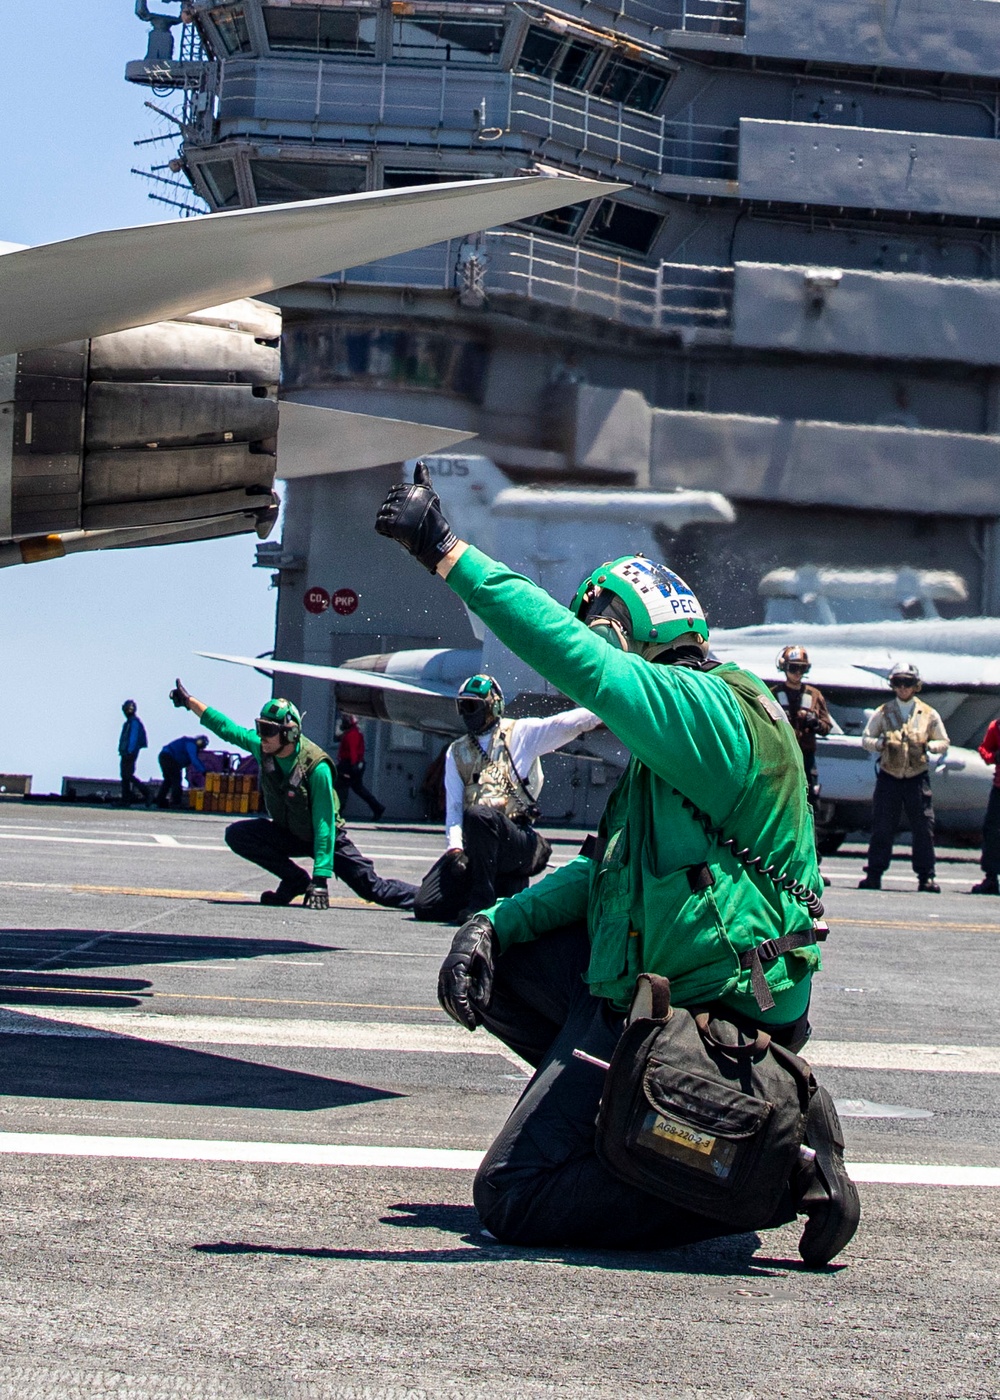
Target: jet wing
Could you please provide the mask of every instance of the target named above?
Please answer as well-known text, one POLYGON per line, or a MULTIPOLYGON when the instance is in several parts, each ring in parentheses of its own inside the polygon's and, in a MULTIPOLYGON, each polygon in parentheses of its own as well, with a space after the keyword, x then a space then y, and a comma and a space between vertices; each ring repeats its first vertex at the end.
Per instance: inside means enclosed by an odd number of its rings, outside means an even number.
POLYGON ((442 451, 476 435, 471 432, 281 400, 278 435, 277 478, 286 480, 303 477, 361 470, 442 451))
POLYGON ((100 232, 38 247, 4 252, 0 258, 0 355, 85 339, 181 316, 203 307, 268 292, 305 279, 321 276, 624 189, 623 185, 577 178, 529 176, 415 187, 334 197, 277 206, 226 211, 188 219, 100 232))
POLYGON ((248 666, 268 674, 291 674, 353 686, 426 697, 455 699, 455 687, 430 688, 398 680, 383 674, 351 668, 287 662, 203 652, 197 652, 200 656, 240 665, 248 666))
MULTIPOLYGON (((824 656, 822 652, 816 652, 811 655, 812 664, 808 677, 809 682, 817 685, 822 690, 887 690, 884 677, 865 667, 824 656)), ((784 677, 775 664, 774 651, 735 641, 717 641, 714 634, 711 638, 712 655, 724 662, 731 662, 753 673, 768 684, 783 682, 784 677)))

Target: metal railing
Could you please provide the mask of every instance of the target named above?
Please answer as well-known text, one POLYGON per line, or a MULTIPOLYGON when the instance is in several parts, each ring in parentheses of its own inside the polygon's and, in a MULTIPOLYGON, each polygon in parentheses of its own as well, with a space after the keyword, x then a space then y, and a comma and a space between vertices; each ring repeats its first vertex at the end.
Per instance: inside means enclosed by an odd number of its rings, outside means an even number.
POLYGON ((668 0, 667 4, 643 5, 644 9, 654 12, 657 17, 653 22, 657 27, 692 33, 742 35, 745 31, 746 5, 744 0, 668 0))
POLYGON ((732 308, 733 268, 664 263, 648 265, 544 237, 524 230, 497 230, 473 240, 456 240, 341 272, 331 279, 340 283, 450 291, 457 289, 459 251, 473 247, 485 267, 484 284, 487 295, 521 296, 616 322, 656 331, 727 326, 732 308))
POLYGON ((678 119, 645 115, 619 105, 558 85, 554 81, 511 74, 507 127, 600 158, 612 165, 633 165, 657 176, 670 174, 722 179, 735 179, 738 161, 738 129, 694 122, 688 114, 678 119))
POLYGON ((551 143, 567 165, 604 173, 613 167, 635 169, 653 177, 675 175, 733 180, 738 167, 737 128, 695 122, 690 111, 677 117, 652 116, 529 74, 451 72, 445 68, 419 71, 380 65, 345 65, 343 61, 323 60, 314 65, 275 61, 229 63, 223 68, 218 114, 224 124, 280 122, 312 131, 317 124, 325 128, 323 138, 375 146, 401 144, 497 151, 507 145, 541 151, 551 143))
POLYGON ((657 301, 658 305, 658 327, 726 328, 730 323, 732 308, 734 281, 734 269, 730 267, 682 264, 661 262, 658 269, 657 301))

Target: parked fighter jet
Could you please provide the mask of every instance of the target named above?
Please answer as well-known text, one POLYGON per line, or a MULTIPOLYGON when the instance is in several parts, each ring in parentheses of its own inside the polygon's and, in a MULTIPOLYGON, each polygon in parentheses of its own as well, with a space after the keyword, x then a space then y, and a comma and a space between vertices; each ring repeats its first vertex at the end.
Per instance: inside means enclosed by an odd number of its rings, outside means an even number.
POLYGON ((277 517, 273 480, 379 464, 454 444, 469 434, 298 404, 278 406, 280 318, 274 309, 246 299, 295 283, 543 212, 622 187, 601 182, 534 176, 377 191, 102 232, 29 249, 0 243, 0 565, 37 561, 80 550, 186 541, 249 532, 266 536, 277 517))

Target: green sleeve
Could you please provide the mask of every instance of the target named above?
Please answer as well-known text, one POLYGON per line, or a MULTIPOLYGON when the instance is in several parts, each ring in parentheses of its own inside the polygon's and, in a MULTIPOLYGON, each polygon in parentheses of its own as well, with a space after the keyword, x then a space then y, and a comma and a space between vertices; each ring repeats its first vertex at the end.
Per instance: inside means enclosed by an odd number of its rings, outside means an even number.
POLYGON ((616 650, 535 584, 470 546, 449 572, 447 582, 503 643, 569 698, 597 714, 642 763, 709 814, 727 813, 738 799, 751 763, 751 740, 736 699, 727 683, 710 674, 689 668, 651 664, 640 656, 616 650))
POLYGON ((210 707, 203 712, 200 723, 225 743, 241 748, 251 753, 260 764, 261 758, 260 741, 254 731, 243 728, 221 712, 210 707))
POLYGON ((532 941, 544 934, 567 924, 586 919, 593 862, 585 856, 579 856, 564 866, 553 871, 540 881, 514 896, 500 900, 486 913, 493 924, 502 951, 513 944, 532 941))
POLYGON ((312 771, 309 780, 310 806, 314 837, 314 876, 329 878, 333 872, 333 859, 338 810, 338 802, 334 788, 332 768, 324 761, 312 771))

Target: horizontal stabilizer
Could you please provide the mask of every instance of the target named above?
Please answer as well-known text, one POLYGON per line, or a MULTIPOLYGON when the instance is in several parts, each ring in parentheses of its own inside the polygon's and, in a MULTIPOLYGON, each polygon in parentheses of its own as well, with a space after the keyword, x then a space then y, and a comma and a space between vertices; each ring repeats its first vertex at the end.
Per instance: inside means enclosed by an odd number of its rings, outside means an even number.
POLYGON ((198 652, 200 656, 240 665, 248 666, 268 674, 290 674, 358 687, 366 687, 414 695, 438 698, 455 698, 455 686, 434 689, 394 679, 383 674, 344 667, 335 667, 302 663, 296 663, 212 653, 198 652))
POLYGON ((442 451, 474 436, 471 432, 408 421, 363 414, 283 400, 280 409, 276 476, 283 480, 367 469, 442 451))
POLYGON ((339 196, 284 205, 221 212, 188 219, 107 231, 0 255, 0 355, 94 337, 191 313, 200 308, 259 294, 611 193, 623 186, 589 179, 531 177, 456 182, 339 196))

